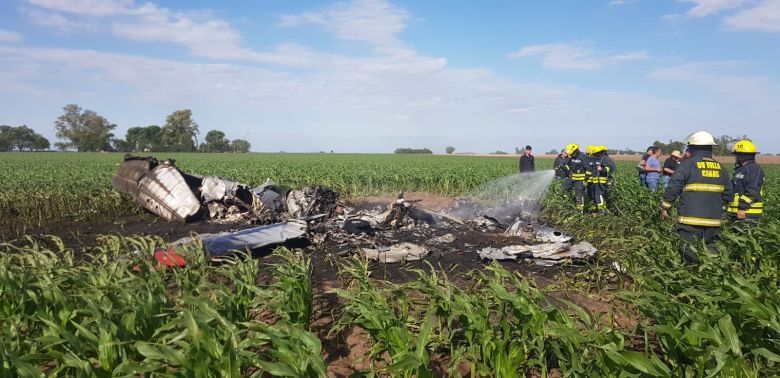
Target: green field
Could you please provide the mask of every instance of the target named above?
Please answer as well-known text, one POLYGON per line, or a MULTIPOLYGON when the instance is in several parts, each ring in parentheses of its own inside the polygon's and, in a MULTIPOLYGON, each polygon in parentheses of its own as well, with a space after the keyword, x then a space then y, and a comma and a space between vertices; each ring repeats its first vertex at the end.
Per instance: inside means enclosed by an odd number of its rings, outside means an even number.
MULTIPOLYGON (((154 237, 108 235, 86 250, 76 250, 54 237, 21 238, 0 246, 0 326, 4 331, 0 336, 0 376, 324 376, 331 362, 323 352, 332 335, 357 326, 367 333, 371 346, 368 362, 356 375, 418 377, 448 375, 493 376, 586 376, 772 377, 780 375, 780 200, 780 166, 766 166, 766 216, 754 230, 727 225, 718 244, 720 256, 703 255, 700 267, 681 266, 673 224, 659 219, 659 193, 649 193, 638 185, 633 162, 618 162, 617 184, 609 216, 575 214, 572 201, 553 184, 544 200, 543 215, 548 221, 601 249, 597 259, 584 268, 557 271, 556 284, 540 289, 534 280, 495 264, 471 273, 469 280, 448 276, 443 268, 419 273, 419 279, 405 284, 392 284, 373 279, 365 262, 348 257, 334 262, 345 285, 330 292, 339 299, 338 311, 316 307, 310 275, 312 256, 280 249, 272 267, 252 259, 236 259, 235 265, 212 265, 201 259, 177 271, 155 271, 131 251, 150 251, 164 242, 154 237), (612 312, 601 316, 577 305, 549 299, 553 292, 571 292, 605 304, 612 312), (326 330, 314 322, 325 312, 334 318, 326 330), (143 266, 140 275, 126 268, 134 262, 143 266)), ((456 195, 516 171, 516 159, 439 156, 292 154, 257 154, 237 155, 171 154, 182 170, 203 175, 219 175, 256 185, 270 178, 285 186, 326 185, 348 196, 395 193, 400 189, 456 195)), ((79 220, 103 220, 141 213, 137 205, 111 190, 110 178, 122 156, 115 154, 4 154, 0 154, 0 214, 4 230, 23 224, 37 226, 79 220)), ((552 161, 539 159, 537 166, 549 167, 552 161)))

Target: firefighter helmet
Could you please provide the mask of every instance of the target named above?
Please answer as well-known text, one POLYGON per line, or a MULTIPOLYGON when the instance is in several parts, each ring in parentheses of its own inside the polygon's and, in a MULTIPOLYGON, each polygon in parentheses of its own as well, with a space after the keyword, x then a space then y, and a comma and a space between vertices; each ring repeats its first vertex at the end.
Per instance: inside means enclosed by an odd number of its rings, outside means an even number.
POLYGON ((732 151, 734 153, 739 153, 756 154, 756 148, 754 144, 749 140, 740 140, 733 146, 732 151))
POLYGON ((568 155, 570 155, 575 151, 579 149, 579 145, 575 144, 568 144, 565 148, 564 152, 565 151, 568 155))
POLYGON ((713 136, 709 132, 703 131, 699 131, 692 134, 688 137, 687 143, 688 145, 705 146, 713 146, 716 144, 713 136))

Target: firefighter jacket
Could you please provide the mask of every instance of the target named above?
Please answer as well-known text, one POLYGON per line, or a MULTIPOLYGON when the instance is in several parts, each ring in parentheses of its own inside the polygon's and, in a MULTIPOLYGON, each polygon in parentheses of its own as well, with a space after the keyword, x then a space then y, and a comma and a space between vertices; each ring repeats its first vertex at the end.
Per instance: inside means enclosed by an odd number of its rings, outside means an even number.
POLYGON ((570 173, 571 181, 578 181, 587 182, 589 175, 590 177, 589 162, 589 158, 585 154, 578 150, 570 157, 567 167, 570 173))
POLYGON ((569 177, 568 164, 569 158, 559 154, 554 161, 554 168, 556 177, 565 178, 569 177))
POLYGON ((679 197, 678 215, 677 222, 686 225, 706 227, 719 227, 721 223, 721 217, 726 205, 733 200, 733 188, 726 169, 719 163, 713 159, 710 152, 696 151, 692 157, 680 164, 671 177, 668 186, 665 190, 661 204, 662 209, 669 210, 679 197))
POLYGON ((616 168, 614 161, 606 154, 598 154, 592 157, 593 164, 591 172, 592 176, 590 181, 595 184, 605 185, 611 182, 612 176, 616 168))
POLYGON ((727 209, 728 213, 736 214, 738 210, 744 210, 747 216, 753 218, 757 218, 761 216, 763 212, 763 188, 764 174, 762 168, 753 160, 749 160, 743 164, 735 166, 732 182, 734 190, 734 196, 727 209))

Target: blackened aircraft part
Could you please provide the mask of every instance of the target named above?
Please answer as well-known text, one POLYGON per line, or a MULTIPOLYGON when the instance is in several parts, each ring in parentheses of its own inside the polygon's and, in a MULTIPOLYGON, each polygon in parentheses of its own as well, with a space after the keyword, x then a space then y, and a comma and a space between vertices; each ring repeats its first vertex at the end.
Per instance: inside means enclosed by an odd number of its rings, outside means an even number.
POLYGON ((134 200, 153 213, 168 220, 189 221, 201 210, 200 201, 195 196, 189 183, 171 160, 167 160, 160 163, 154 158, 139 158, 126 156, 125 161, 120 167, 116 175, 112 176, 112 184, 120 192, 128 193, 134 200))
MULTIPOLYGON (((307 226, 306 222, 300 221, 288 221, 286 222, 261 226, 247 229, 235 232, 226 232, 214 234, 200 234, 194 238, 201 241, 204 249, 209 255, 214 256, 224 255, 232 251, 250 251, 259 249, 267 246, 283 244, 286 242, 297 239, 302 239, 306 234, 307 226)), ((194 241, 192 238, 184 238, 172 244, 188 244, 194 241)))
POLYGON ((572 236, 548 226, 541 224, 519 220, 518 220, 505 231, 504 235, 518 237, 528 241, 535 241, 547 243, 563 243, 570 242, 573 238, 572 236))
POLYGON ((433 215, 420 209, 416 207, 411 207, 409 210, 409 216, 416 222, 423 222, 431 225, 435 224, 435 220, 433 215))
POLYGON ((349 234, 357 235, 360 234, 366 234, 370 236, 375 235, 375 230, 368 221, 361 219, 355 218, 351 218, 344 221, 343 229, 349 234))
POLYGON ((331 216, 338 205, 339 195, 340 194, 326 187, 321 187, 305 187, 301 189, 289 191, 286 195, 285 206, 286 204, 286 211, 290 217, 297 218, 320 214, 327 214, 331 216))

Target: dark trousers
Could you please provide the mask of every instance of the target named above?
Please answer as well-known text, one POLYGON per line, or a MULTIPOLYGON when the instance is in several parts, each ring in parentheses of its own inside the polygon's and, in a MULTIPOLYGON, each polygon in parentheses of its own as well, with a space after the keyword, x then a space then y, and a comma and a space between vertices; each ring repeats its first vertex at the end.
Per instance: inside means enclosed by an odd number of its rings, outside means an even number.
POLYGON ((699 264, 699 259, 692 247, 699 245, 703 242, 711 254, 717 254, 715 247, 715 242, 720 231, 720 227, 707 227, 677 224, 677 232, 680 238, 680 247, 679 247, 681 258, 684 264, 695 265, 699 264))
POLYGON ((564 192, 568 192, 572 190, 573 188, 573 181, 568 177, 563 177, 565 178, 561 178, 562 182, 562 189, 564 192))
POLYGON ((584 211, 585 203, 585 193, 586 189, 583 181, 572 180, 574 190, 575 194, 575 206, 577 210, 584 211))

